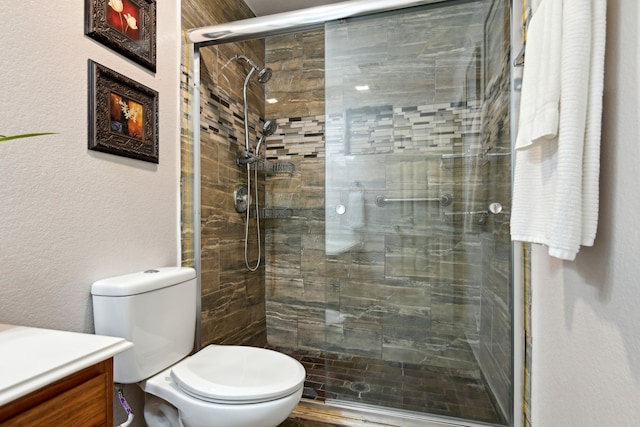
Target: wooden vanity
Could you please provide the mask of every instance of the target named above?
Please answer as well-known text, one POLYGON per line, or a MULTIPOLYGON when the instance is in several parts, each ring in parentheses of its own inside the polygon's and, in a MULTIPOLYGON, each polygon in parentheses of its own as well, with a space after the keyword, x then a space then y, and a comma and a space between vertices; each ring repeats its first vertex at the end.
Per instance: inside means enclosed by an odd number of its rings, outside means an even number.
POLYGON ((113 356, 130 348, 132 344, 120 338, 0 324, 0 426, 109 426, 113 426, 113 356))

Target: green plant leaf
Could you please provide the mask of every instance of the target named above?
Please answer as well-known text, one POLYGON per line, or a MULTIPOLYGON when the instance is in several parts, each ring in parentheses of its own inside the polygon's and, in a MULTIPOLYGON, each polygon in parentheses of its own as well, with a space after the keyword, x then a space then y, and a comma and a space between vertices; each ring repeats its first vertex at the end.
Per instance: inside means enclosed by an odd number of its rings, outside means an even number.
POLYGON ((42 133, 37 133, 23 134, 8 136, 0 135, 0 142, 16 139, 22 138, 26 138, 38 136, 55 134, 57 133, 51 132, 44 132, 42 133))

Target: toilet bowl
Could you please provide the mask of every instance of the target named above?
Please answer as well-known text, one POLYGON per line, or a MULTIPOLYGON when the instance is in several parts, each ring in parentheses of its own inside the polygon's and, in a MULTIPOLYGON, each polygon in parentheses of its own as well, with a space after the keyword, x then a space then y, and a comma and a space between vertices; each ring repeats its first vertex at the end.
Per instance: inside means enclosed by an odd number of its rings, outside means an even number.
POLYGON ((195 331, 197 289, 194 269, 181 267, 166 267, 98 281, 92 285, 95 332, 102 335, 121 337, 135 344, 132 348, 114 357, 114 381, 123 384, 138 384, 145 392, 145 419, 150 427, 275 427, 285 420, 298 403, 302 395, 305 377, 304 367, 295 359, 268 349, 243 346, 210 345, 193 354, 195 331))
POLYGON ((288 356, 267 349, 239 346, 225 346, 211 345, 140 384, 145 392, 157 398, 148 398, 145 405, 145 420, 150 425, 172 425, 178 418, 184 427, 275 427, 285 420, 297 405, 302 395, 305 373, 301 364, 288 356))

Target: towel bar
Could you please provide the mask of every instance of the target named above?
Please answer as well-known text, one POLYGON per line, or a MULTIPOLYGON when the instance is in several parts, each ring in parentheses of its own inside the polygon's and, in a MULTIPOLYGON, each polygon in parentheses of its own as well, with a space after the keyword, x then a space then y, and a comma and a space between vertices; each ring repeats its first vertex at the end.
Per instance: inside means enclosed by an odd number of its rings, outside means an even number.
POLYGON ((487 215, 491 212, 485 211, 460 211, 456 212, 442 212, 445 217, 461 215, 487 215))
POLYGON ((387 203, 394 202, 439 202, 443 206, 447 206, 451 204, 453 200, 453 196, 451 194, 445 193, 436 198, 389 198, 383 195, 376 196, 376 205, 380 207, 384 207, 387 203))
POLYGON ((471 154, 442 154, 441 157, 442 160, 463 159, 470 159, 490 157, 505 156, 509 156, 512 154, 509 152, 494 152, 496 153, 484 151, 479 153, 471 154))
POLYGON ((490 204, 487 210, 479 211, 469 211, 447 212, 443 211, 443 215, 446 217, 450 216, 463 215, 476 215, 503 214, 510 215, 510 212, 504 211, 502 205, 499 203, 495 202, 490 204))
POLYGON ((473 154, 442 154, 441 157, 442 160, 460 159, 475 158, 482 157, 484 153, 477 153, 473 154))

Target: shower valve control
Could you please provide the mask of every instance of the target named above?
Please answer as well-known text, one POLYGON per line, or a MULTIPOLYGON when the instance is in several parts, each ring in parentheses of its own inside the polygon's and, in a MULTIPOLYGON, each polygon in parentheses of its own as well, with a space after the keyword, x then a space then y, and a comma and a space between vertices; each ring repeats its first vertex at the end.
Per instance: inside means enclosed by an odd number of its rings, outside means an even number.
POLYGON ((234 192, 234 202, 237 212, 242 213, 246 212, 249 206, 250 200, 247 189, 244 187, 238 187, 234 192))

